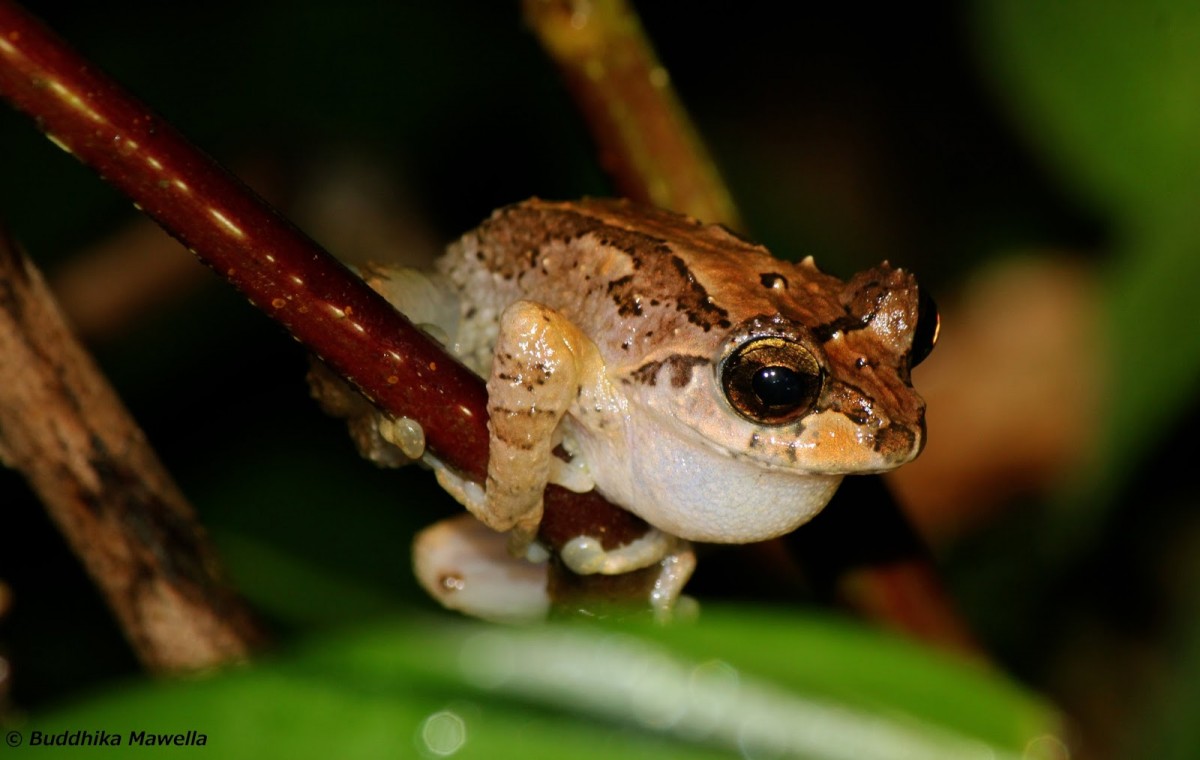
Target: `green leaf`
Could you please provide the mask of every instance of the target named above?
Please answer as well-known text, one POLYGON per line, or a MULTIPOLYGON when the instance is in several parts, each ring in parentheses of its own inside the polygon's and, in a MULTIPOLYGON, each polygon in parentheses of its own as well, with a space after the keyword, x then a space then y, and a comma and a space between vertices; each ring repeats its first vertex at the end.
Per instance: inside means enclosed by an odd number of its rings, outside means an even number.
POLYGON ((1081 192, 1127 222, 1132 216, 1154 217, 1167 205, 1193 205, 1200 194, 1200 162, 1179 160, 1200 153, 1200 5, 1182 0, 1149 0, 1145 2, 1089 1, 987 0, 980 4, 980 27, 989 61, 1004 93, 1033 140, 1081 192))
MULTIPOLYGON (((136 684, 39 716, 21 730, 27 744, 35 730, 67 739, 76 731, 110 732, 127 746, 132 732, 200 732, 207 750, 226 758, 277 756, 300 758, 406 756, 482 758, 699 758, 732 756, 838 758, 1015 758, 1031 747, 1034 756, 1054 756, 1059 716, 1039 700, 977 666, 940 659, 916 647, 848 625, 790 615, 708 610, 700 624, 662 628, 558 625, 516 629, 445 619, 383 625, 312 643, 276 660, 194 681, 136 684)), ((39 757, 68 756, 83 749, 39 750, 39 757)), ((163 754, 196 752, 195 746, 156 750, 163 754)))

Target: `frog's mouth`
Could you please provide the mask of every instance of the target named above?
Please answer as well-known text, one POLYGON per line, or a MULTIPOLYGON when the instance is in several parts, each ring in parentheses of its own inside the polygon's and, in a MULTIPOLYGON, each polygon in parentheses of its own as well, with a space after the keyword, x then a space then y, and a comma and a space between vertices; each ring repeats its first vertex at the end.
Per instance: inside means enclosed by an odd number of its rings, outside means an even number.
POLYGON ((778 427, 755 426, 749 433, 744 452, 733 452, 734 456, 755 461, 759 466, 814 475, 837 475, 879 473, 899 467, 915 458, 923 446, 925 437, 923 426, 915 430, 907 425, 890 424, 879 427, 861 423, 856 419, 836 411, 826 410, 814 412, 794 423, 778 427))
POLYGON ((828 436, 840 438, 845 450, 840 453, 850 461, 859 462, 851 472, 863 471, 861 465, 868 464, 871 471, 884 471, 898 467, 914 459, 925 446, 925 407, 923 399, 906 383, 894 379, 891 388, 883 376, 875 375, 877 391, 885 396, 882 400, 853 383, 839 380, 830 382, 814 414, 815 422, 804 421, 808 425, 820 425, 829 430, 828 436), (860 456, 855 456, 850 447, 858 448, 860 456))

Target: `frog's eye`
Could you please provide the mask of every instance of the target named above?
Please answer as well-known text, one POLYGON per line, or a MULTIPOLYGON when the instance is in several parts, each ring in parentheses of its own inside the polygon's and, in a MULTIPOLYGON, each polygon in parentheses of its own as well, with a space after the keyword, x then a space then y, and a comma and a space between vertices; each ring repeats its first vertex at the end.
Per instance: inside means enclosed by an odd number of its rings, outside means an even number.
POLYGON ((923 288, 919 293, 917 324, 914 331, 912 345, 909 356, 909 365, 910 369, 921 363, 932 351, 937 342, 940 330, 940 317, 936 304, 933 299, 923 288))
POLYGON ((809 412, 820 395, 824 374, 814 354, 800 343, 781 337, 769 336, 750 340, 735 350, 721 365, 721 382, 728 401, 741 416, 759 424, 778 425, 795 420, 809 412))

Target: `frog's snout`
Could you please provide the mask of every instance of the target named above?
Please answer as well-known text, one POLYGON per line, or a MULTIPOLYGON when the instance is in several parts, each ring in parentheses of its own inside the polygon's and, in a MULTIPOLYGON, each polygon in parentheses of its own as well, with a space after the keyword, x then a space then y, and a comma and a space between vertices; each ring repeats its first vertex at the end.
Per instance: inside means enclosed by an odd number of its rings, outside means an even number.
POLYGON ((890 466, 897 467, 910 461, 918 456, 925 444, 924 424, 917 429, 902 425, 893 424, 882 428, 875 433, 874 448, 884 462, 890 466))

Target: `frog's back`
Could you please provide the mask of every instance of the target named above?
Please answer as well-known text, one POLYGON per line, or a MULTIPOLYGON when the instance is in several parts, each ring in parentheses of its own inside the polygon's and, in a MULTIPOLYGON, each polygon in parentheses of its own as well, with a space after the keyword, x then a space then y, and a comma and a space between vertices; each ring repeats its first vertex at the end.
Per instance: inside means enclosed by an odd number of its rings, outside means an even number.
MULTIPOLYGON (((519 298, 535 301, 561 312, 593 339, 610 365, 636 364, 666 346, 715 344, 730 327, 752 317, 795 310, 794 304, 779 303, 781 289, 770 287, 774 277, 834 280, 812 268, 777 261, 763 247, 752 244, 717 225, 704 225, 687 217, 619 200, 551 202, 534 199, 497 210, 490 219, 451 246, 437 266, 463 296, 460 348, 469 365, 487 368, 501 311, 519 298)), ((841 314, 840 305, 819 299, 802 307, 821 313, 800 315, 808 324, 841 314)))

